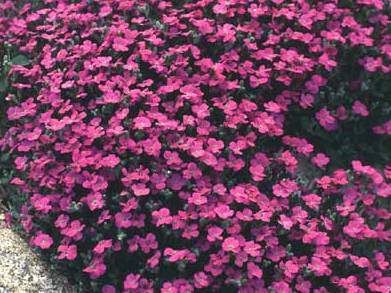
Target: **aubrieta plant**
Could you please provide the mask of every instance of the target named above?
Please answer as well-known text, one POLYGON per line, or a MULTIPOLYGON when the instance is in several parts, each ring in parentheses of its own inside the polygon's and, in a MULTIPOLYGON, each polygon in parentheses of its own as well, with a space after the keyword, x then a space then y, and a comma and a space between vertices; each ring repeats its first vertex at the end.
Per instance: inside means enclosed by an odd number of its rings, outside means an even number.
POLYGON ((7 109, 7 131, 0 140, 1 152, 9 154, 15 174, 10 182, 19 188, 19 194, 10 195, 10 204, 16 197, 25 199, 18 211, 12 215, 30 237, 31 245, 42 251, 57 267, 67 270, 86 292, 151 292, 174 293, 197 292, 302 292, 391 293, 390 258, 391 133, 390 80, 391 39, 388 1, 374 0, 184 0, 180 1, 138 0, 0 0, 0 41, 14 55, 7 74, 7 94, 0 104, 7 109))

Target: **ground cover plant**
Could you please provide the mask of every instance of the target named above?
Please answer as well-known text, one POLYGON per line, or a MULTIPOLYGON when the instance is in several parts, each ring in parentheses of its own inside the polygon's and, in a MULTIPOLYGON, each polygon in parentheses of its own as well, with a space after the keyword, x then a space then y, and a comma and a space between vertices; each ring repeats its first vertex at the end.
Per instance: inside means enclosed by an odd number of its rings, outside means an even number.
POLYGON ((33 245, 58 268, 64 270, 85 292, 351 292, 391 292, 390 259, 391 100, 389 2, 379 0, 298 0, 150 1, 128 0, 18 0, 0 0, 1 79, 0 84, 2 182, 18 188, 6 198, 10 209, 8 220, 23 227, 33 245))

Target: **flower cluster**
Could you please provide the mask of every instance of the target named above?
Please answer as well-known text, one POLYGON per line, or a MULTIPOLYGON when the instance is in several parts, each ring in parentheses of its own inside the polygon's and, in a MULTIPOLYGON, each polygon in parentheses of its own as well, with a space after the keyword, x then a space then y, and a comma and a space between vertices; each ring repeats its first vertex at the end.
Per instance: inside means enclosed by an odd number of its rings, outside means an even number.
POLYGON ((354 139, 361 138, 355 133, 367 133, 379 140, 391 134, 390 106, 383 89, 391 70, 388 4, 380 0, 341 1, 277 0, 198 0, 192 1, 84 0, 2 1, 0 8, 0 40, 29 58, 25 64, 13 64, 9 72, 10 88, 7 98, 9 129, 0 141, 0 149, 10 154, 16 174, 12 181, 27 198, 16 217, 31 236, 31 244, 56 259, 60 265, 89 280, 86 285, 89 292, 282 292, 391 292, 388 261, 391 235, 387 222, 391 216, 387 206, 391 192, 391 164, 383 160, 370 165, 356 140, 352 144, 355 152, 346 152, 342 144, 352 132, 354 139), (330 146, 323 143, 325 136, 330 146))

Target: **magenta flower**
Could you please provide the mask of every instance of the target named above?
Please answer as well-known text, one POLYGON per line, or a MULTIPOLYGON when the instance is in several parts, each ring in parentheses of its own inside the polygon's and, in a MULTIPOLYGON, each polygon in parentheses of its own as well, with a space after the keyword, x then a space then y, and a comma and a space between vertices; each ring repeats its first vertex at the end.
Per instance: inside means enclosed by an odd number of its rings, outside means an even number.
POLYGON ((118 212, 120 213, 116 213, 114 217, 115 219, 115 225, 119 228, 127 228, 131 227, 133 223, 132 220, 132 216, 130 213, 126 213, 118 212))
POLYGON ((292 219, 288 217, 285 215, 280 215, 280 218, 278 222, 285 228, 283 229, 287 229, 287 230, 291 229, 294 223, 293 223, 292 219))
POLYGON ((318 210, 322 199, 318 195, 314 194, 307 194, 309 195, 304 195, 300 197, 304 200, 304 201, 307 206, 313 209, 318 210))
POLYGON ((88 273, 91 279, 96 279, 103 275, 106 271, 106 266, 102 260, 103 259, 98 258, 94 258, 89 266, 82 271, 88 273))
POLYGON ((137 289, 139 286, 140 277, 142 277, 138 274, 128 274, 124 282, 124 288, 127 289, 137 289))
POLYGON ((227 237, 223 242, 223 243, 222 247, 224 251, 238 253, 240 250, 240 243, 236 238, 232 237, 227 237))
POLYGON ((199 289, 207 287, 209 285, 208 276, 203 272, 199 272, 194 275, 194 286, 199 289))
POLYGON ((327 165, 330 161, 329 157, 322 153, 318 153, 316 156, 311 159, 311 162, 320 168, 322 168, 327 165))
POLYGON ((101 165, 106 167, 113 168, 120 163, 120 159, 116 156, 112 154, 109 155, 101 159, 100 162, 101 165))
POLYGON ((34 237, 33 242, 34 245, 37 246, 42 249, 48 249, 51 247, 53 243, 53 239, 47 234, 43 233, 39 233, 34 237))
POLYGON ((163 208, 158 211, 154 211, 151 216, 157 220, 156 225, 159 226, 167 224, 171 224, 172 220, 172 216, 170 216, 170 212, 167 208, 163 208))
POLYGON ((136 129, 143 129, 151 127, 152 124, 148 117, 137 117, 133 120, 136 129))
POLYGON ((352 108, 353 113, 354 113, 361 116, 366 117, 369 115, 369 112, 367 108, 364 104, 359 101, 356 100, 353 105, 352 108))
POLYGON ((80 224, 82 223, 78 220, 75 220, 71 222, 69 226, 68 226, 62 230, 61 231, 62 234, 68 237, 73 238, 76 240, 80 240, 82 237, 82 231, 84 230, 85 226, 86 225, 80 224))
POLYGON ((325 107, 318 112, 316 114, 316 118, 322 127, 326 129, 328 131, 333 131, 337 129, 338 127, 337 121, 330 113, 325 107))
POLYGON ((262 277, 263 273, 263 272, 257 265, 252 262, 248 262, 247 267, 248 271, 248 275, 249 279, 255 278, 260 279, 262 277))
POLYGON ((103 254, 105 250, 106 250, 112 247, 112 239, 107 239, 109 240, 103 240, 99 241, 97 245, 94 247, 93 252, 97 254, 103 254))
POLYGON ((258 244, 253 241, 246 241, 244 246, 243 248, 244 252, 253 257, 257 257, 261 255, 261 245, 258 244))
POLYGON ((251 165, 249 169, 250 172, 254 181, 261 181, 263 180, 265 176, 264 171, 264 167, 260 164, 256 165, 251 165))
POLYGON ((222 229, 219 227, 213 226, 208 229, 208 238, 207 236, 208 241, 213 242, 217 240, 221 240, 223 239, 222 237, 223 229, 222 229))
POLYGON ((285 180, 281 181, 273 186, 273 194, 279 197, 287 198, 288 197, 294 192, 298 190, 298 188, 297 184, 293 181, 288 179, 289 180, 285 180))
POLYGON ((233 216, 234 212, 234 211, 230 209, 228 205, 220 205, 214 209, 215 213, 222 219, 227 219, 233 216))
POLYGON ((71 261, 75 259, 77 256, 77 246, 75 245, 60 245, 57 250, 60 254, 56 257, 59 259, 66 259, 71 261))
POLYGON ((150 193, 150 189, 143 183, 137 183, 139 184, 134 184, 131 186, 133 193, 134 191, 135 196, 145 196, 149 194, 150 193))
POLYGON ((314 272, 316 276, 330 275, 331 273, 331 271, 327 265, 328 264, 321 259, 322 258, 316 257, 312 257, 311 263, 308 266, 308 268, 314 272))
POLYGON ((101 193, 97 192, 96 193, 92 193, 87 196, 86 199, 87 204, 90 210, 92 211, 103 208, 104 204, 103 198, 101 193))
POLYGON ((102 293, 115 293, 117 292, 114 286, 110 285, 104 285, 102 288, 102 293))

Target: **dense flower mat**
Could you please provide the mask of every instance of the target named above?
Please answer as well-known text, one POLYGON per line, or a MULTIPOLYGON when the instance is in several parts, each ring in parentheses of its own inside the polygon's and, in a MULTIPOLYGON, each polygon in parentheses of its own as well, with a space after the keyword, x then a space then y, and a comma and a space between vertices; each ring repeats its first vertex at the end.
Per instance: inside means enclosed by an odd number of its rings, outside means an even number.
POLYGON ((3 46, 3 73, 8 83, 2 85, 5 99, 0 102, 7 107, 8 130, 0 141, 1 152, 9 154, 14 170, 12 182, 21 192, 10 197, 22 201, 22 207, 13 216, 31 236, 31 244, 41 250, 60 268, 64 268, 90 292, 347 292, 391 292, 389 211, 391 188, 390 141, 391 127, 389 2, 378 0, 292 0, 202 0, 198 1, 72 0, 0 0, 0 41, 3 46))

